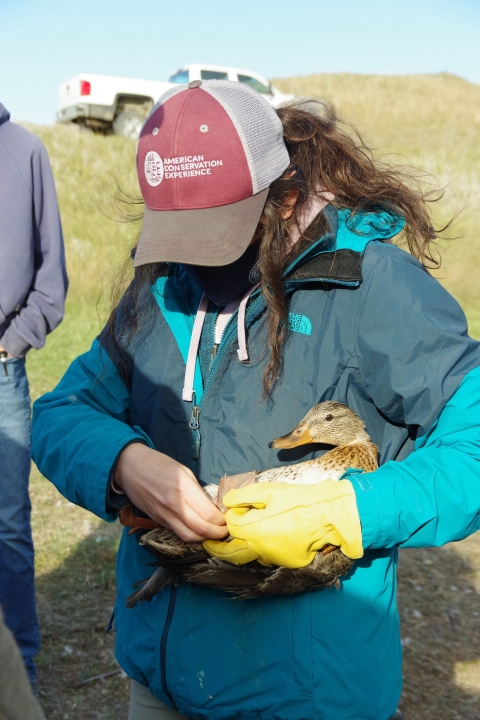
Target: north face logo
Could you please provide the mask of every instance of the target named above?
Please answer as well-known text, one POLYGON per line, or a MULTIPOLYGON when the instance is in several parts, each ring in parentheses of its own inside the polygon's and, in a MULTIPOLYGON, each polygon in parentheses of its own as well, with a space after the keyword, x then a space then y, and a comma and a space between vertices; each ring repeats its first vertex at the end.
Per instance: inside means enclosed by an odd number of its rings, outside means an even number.
POLYGON ((311 335, 312 329, 311 321, 306 316, 299 314, 289 313, 289 330, 295 332, 307 335, 311 335))

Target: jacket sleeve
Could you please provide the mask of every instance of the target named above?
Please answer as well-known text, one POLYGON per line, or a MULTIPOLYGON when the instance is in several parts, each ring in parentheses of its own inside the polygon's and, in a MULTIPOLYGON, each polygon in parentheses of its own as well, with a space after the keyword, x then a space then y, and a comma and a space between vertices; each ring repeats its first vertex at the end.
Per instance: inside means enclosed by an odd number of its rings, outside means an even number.
POLYGON ((451 541, 463 539, 480 528, 480 345, 468 336, 466 320, 460 306, 414 259, 394 247, 383 253, 365 281, 356 316, 357 354, 366 390, 380 412, 392 422, 407 427, 416 440, 414 452, 401 462, 389 461, 373 473, 348 475, 355 489, 365 548, 438 546, 451 541))
POLYGON ((96 339, 89 352, 80 356, 73 362, 56 388, 36 401, 33 408, 32 443, 32 456, 40 472, 56 486, 60 493, 72 502, 91 511, 104 520, 111 521, 116 517, 116 510, 105 506, 111 471, 123 449, 129 444, 135 441, 152 444, 140 428, 133 428, 128 425, 130 394, 115 365, 96 339))
POLYGON ((57 327, 63 318, 65 299, 68 286, 63 237, 53 175, 45 148, 37 142, 32 152, 31 164, 32 206, 31 210, 33 239, 33 279, 32 286, 23 305, 11 319, 9 325, 1 338, 1 344, 8 352, 17 357, 23 357, 30 347, 39 348, 44 346, 47 334, 57 327))

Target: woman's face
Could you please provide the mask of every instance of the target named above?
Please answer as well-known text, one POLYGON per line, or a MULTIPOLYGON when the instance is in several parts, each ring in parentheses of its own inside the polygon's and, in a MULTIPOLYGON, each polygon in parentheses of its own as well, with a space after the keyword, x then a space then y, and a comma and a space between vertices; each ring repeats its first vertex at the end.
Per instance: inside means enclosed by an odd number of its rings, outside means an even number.
MULTIPOLYGON (((182 265, 183 269, 196 283, 205 294, 218 306, 223 306, 243 296, 257 281, 252 273, 257 261, 258 248, 252 247, 261 239, 257 229, 245 253, 233 263, 220 267, 182 265)), ((279 211, 279 215, 285 222, 292 216, 298 197, 298 191, 292 190, 287 195, 279 211)), ((265 220, 264 215, 260 219, 259 225, 263 224, 261 219, 265 220)))

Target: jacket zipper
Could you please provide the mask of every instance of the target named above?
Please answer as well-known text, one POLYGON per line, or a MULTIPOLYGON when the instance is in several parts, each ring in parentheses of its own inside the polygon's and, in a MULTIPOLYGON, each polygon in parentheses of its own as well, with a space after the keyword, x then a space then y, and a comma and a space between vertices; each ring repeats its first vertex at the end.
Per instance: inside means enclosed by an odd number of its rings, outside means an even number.
POLYGON ((177 585, 170 585, 170 595, 166 619, 161 638, 160 647, 161 684, 165 694, 174 710, 178 710, 178 707, 168 689, 166 673, 166 652, 168 636, 173 617, 178 587, 177 585))
MULTIPOLYGON (((178 589, 178 585, 172 584, 170 587, 170 593, 167 613, 160 641, 160 662, 161 684, 164 691, 173 709, 177 711, 178 707, 169 690, 167 683, 166 660, 166 654, 168 637, 174 614, 178 589)), ((194 452, 197 441, 199 451, 201 438, 199 427, 199 407, 196 405, 194 393, 192 400, 192 412, 190 422, 190 426, 196 434, 194 441, 194 452)), ((180 283, 175 280, 174 285, 176 291, 175 294, 179 303, 182 312, 192 314, 187 298, 180 283)))
POLYGON ((198 460, 200 455, 201 438, 199 417, 200 413, 200 407, 196 403, 196 395, 193 391, 192 400, 192 408, 190 421, 188 426, 192 429, 193 441, 192 460, 198 460))
POLYGON ((217 328, 221 312, 219 311, 216 318, 214 325, 213 334, 213 343, 211 351, 211 358, 210 362, 209 369, 210 370, 216 357, 218 350, 220 344, 221 344, 225 330, 231 320, 229 320, 224 328, 220 337, 218 338, 217 332, 217 328))
POLYGON ((211 359, 209 367, 209 371, 210 370, 217 354, 219 343, 214 343, 211 350, 211 359))

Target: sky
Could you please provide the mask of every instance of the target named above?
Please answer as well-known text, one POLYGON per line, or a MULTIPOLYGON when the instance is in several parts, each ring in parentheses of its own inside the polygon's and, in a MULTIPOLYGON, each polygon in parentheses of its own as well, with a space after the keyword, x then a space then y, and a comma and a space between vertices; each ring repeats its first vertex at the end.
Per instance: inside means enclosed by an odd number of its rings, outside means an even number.
POLYGON ((235 66, 253 70, 269 78, 328 72, 346 72, 384 74, 451 73, 480 84, 480 0, 266 0, 81 0, 0 0, 0 100, 11 112, 12 118, 45 124, 54 122, 58 101, 58 85, 65 77, 84 72, 166 81, 170 73, 186 63, 193 62, 235 66))

